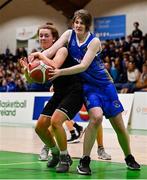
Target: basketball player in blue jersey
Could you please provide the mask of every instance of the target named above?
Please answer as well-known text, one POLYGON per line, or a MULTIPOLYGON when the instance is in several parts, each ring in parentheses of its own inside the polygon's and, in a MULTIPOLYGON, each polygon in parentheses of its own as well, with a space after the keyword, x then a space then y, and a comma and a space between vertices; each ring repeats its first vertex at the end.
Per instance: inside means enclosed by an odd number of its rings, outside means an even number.
POLYGON ((119 143, 124 153, 126 163, 129 169, 138 170, 140 169, 140 165, 136 162, 131 152, 129 138, 128 134, 125 128, 121 113, 124 110, 121 103, 118 98, 117 92, 110 76, 106 69, 104 68, 104 64, 100 58, 101 46, 100 40, 92 34, 91 34, 89 30, 92 22, 92 18, 88 11, 82 9, 75 12, 73 19, 73 29, 65 31, 52 47, 44 51, 42 54, 38 53, 32 55, 32 58, 30 55, 30 61, 36 56, 42 59, 44 55, 50 58, 55 54, 58 49, 68 42, 68 47, 69 53, 73 58, 73 66, 68 68, 60 69, 55 69, 52 73, 53 77, 51 79, 57 78, 59 76, 76 74, 79 73, 79 75, 83 81, 83 86, 85 103, 90 117, 89 123, 85 133, 83 148, 83 155, 78 165, 77 170, 79 174, 87 175, 91 175, 90 162, 90 154, 95 141, 96 136, 98 127, 102 122, 103 114, 108 119, 109 119, 117 135, 119 143))

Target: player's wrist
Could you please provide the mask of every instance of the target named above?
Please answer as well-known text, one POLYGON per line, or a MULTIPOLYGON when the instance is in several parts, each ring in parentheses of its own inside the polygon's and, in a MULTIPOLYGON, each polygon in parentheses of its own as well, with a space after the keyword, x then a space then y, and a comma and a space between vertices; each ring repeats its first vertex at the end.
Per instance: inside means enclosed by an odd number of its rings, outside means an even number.
POLYGON ((42 53, 44 56, 48 58, 48 54, 47 50, 44 50, 42 53))
POLYGON ((64 73, 64 70, 62 69, 60 69, 60 74, 59 72, 60 76, 66 75, 64 73))

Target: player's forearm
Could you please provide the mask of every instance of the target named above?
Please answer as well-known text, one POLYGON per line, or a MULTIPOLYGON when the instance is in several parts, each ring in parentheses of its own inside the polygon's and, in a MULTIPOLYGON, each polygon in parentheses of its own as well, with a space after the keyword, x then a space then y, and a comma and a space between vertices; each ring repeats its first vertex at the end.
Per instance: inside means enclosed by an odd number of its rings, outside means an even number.
POLYGON ((56 67, 56 65, 54 61, 50 59, 45 56, 43 56, 41 60, 47 64, 51 66, 56 67))
POLYGON ((61 76, 67 75, 71 75, 76 74, 83 72, 88 68, 83 65, 81 64, 78 65, 77 65, 67 68, 60 69, 61 71, 61 76))
POLYGON ((50 48, 45 50, 41 53, 48 58, 52 58, 55 54, 57 52, 53 49, 50 48))

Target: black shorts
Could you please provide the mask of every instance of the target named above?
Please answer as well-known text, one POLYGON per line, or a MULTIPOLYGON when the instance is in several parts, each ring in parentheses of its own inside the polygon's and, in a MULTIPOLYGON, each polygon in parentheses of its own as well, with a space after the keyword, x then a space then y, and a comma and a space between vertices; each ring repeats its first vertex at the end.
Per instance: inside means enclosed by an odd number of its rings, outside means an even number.
POLYGON ((60 110, 61 111, 66 114, 66 115, 69 120, 74 118, 74 116, 78 113, 82 106, 83 102, 83 96, 82 85, 78 84, 77 83, 77 87, 74 83, 74 85, 66 88, 65 89, 64 91, 55 92, 52 97, 48 102, 44 108, 41 114, 48 116, 52 116, 52 115, 56 109, 60 110))

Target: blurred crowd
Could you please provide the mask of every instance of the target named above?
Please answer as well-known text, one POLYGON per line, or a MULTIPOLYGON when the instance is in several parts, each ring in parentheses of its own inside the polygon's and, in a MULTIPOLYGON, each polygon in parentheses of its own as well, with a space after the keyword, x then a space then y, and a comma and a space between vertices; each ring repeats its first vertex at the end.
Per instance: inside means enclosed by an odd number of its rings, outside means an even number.
POLYGON ((22 57, 26 57, 27 55, 27 50, 26 52, 25 48, 18 48, 16 51, 15 55, 12 54, 8 48, 7 48, 4 54, 0 54, 0 92, 23 92, 28 90, 27 83, 25 79, 23 69, 20 65, 19 63, 19 59, 22 57))
MULTIPOLYGON (((102 51, 101 55, 104 62, 106 68, 109 72, 115 84, 116 88, 119 93, 132 93, 136 91, 147 91, 147 34, 143 35, 142 31, 139 28, 139 23, 134 21, 134 29, 131 35, 119 39, 111 40, 107 40, 102 43, 102 51)), ((11 53, 9 49, 7 48, 4 54, 0 54, 0 92, 16 92, 35 91, 39 91, 38 87, 30 84, 25 80, 23 69, 19 63, 19 59, 22 57, 27 57, 27 51, 23 48, 17 48, 15 55, 11 53)), ((50 85, 49 83, 49 87, 47 84, 45 89, 40 89, 40 91, 49 91, 50 85)))

